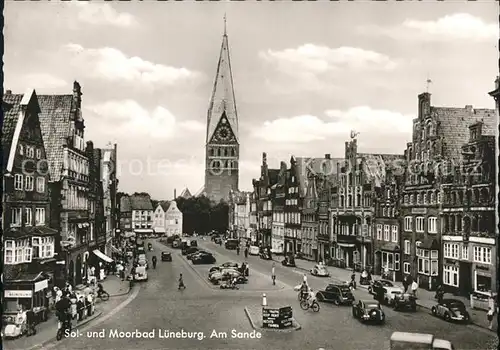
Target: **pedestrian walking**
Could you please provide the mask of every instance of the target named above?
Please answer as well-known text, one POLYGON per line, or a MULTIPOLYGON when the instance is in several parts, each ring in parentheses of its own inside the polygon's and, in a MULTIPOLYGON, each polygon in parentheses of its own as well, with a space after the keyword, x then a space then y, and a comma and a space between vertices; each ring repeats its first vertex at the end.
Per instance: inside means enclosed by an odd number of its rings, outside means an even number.
POLYGON ((417 296, 418 285, 419 284, 415 281, 414 280, 411 286, 411 289, 413 296, 417 296))
POLYGON ((303 282, 307 284, 307 276, 304 272, 303 277, 303 282))
POLYGON ((184 284, 183 279, 182 272, 179 277, 178 284, 179 282, 178 287, 179 291, 180 289, 184 289, 186 288, 184 284))
POLYGON ((236 249, 237 255, 241 254, 240 253, 240 246, 238 245, 236 249))
POLYGON ((494 321, 494 317, 495 313, 494 309, 490 307, 487 313, 487 317, 489 324, 488 328, 491 330, 492 330, 494 321))
POLYGON ((272 277, 273 285, 276 285, 276 279, 275 268, 275 264, 273 261, 272 268, 272 277))
POLYGON ((246 247, 244 252, 245 258, 245 259, 248 258, 248 247, 246 247))

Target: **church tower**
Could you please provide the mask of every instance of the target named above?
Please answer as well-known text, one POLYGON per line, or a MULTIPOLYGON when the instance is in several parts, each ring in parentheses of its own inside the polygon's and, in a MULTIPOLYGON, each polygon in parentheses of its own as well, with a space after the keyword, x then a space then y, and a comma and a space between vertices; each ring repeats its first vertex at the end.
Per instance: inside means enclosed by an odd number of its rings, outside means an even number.
POLYGON ((204 194, 211 199, 218 201, 222 199, 228 200, 230 191, 238 191, 239 167, 239 147, 238 118, 234 93, 228 41, 228 37, 226 31, 226 19, 224 15, 224 31, 215 80, 208 110, 207 120, 205 177, 204 194))

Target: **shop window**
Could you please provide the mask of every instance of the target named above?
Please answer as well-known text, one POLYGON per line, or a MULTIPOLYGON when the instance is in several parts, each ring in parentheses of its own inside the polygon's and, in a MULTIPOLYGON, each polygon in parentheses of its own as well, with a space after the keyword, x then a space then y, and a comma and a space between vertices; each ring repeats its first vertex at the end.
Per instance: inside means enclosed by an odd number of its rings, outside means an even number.
POLYGON ((477 270, 475 274, 476 278, 475 291, 482 292, 491 292, 491 277, 489 276, 478 275, 477 270))

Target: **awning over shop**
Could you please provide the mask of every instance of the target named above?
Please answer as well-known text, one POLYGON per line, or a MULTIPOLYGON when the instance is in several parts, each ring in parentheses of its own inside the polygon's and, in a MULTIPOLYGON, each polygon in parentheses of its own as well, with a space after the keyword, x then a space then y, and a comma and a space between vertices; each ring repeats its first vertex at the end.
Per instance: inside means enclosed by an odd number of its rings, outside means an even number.
POLYGON ((100 251, 96 249, 97 250, 93 250, 93 253, 101 259, 105 261, 106 262, 110 263, 114 260, 112 259, 100 251))
POLYGON ((355 246, 355 244, 351 243, 339 243, 338 241, 337 245, 344 248, 354 248, 355 246))

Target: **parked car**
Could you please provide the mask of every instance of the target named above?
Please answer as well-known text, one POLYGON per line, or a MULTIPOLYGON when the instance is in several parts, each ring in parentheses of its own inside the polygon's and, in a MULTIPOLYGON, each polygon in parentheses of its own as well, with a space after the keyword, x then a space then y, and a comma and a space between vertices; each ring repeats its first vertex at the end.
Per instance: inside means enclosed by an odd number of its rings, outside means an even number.
POLYGON ((260 254, 260 250, 258 246, 250 246, 249 250, 249 254, 251 255, 258 256, 260 254))
POLYGON ((204 254, 200 254, 193 256, 191 260, 193 264, 214 264, 216 261, 215 257, 212 254, 208 253, 202 253, 204 254))
POLYGON ((181 244, 181 240, 179 239, 175 239, 172 244, 172 247, 175 248, 180 248, 181 244))
POLYGON ((416 297, 409 293, 401 293, 403 294, 396 295, 393 301, 393 307, 396 311, 409 309, 409 310, 413 311, 417 311, 417 308, 416 297))
POLYGON ((162 252, 161 255, 161 261, 170 261, 171 263, 172 259, 172 256, 170 252, 162 252))
POLYGON ((285 256, 284 260, 282 260, 282 264, 283 266, 296 267, 295 260, 293 256, 294 255, 289 255, 285 256))
POLYGON ((402 295, 404 292, 401 288, 397 287, 383 287, 382 289, 383 295, 382 300, 378 300, 380 301, 387 305, 393 305, 394 301, 394 299, 398 296, 402 295))
POLYGON ((369 322, 381 324, 385 323, 385 314, 382 309, 378 301, 368 300, 360 300, 356 303, 352 305, 352 313, 354 317, 358 319, 362 322, 369 322))
POLYGON ((186 255, 194 253, 198 251, 198 248, 196 247, 186 247, 182 249, 181 253, 182 255, 186 255))
POLYGON ((351 305, 354 303, 355 299, 350 289, 347 285, 335 284, 328 284, 325 289, 318 291, 316 296, 317 296, 318 301, 332 302, 336 305, 351 305))
POLYGON ((262 250, 259 255, 261 259, 266 260, 272 260, 272 256, 270 252, 271 251, 266 250, 262 250))
POLYGON ((395 332, 391 335, 390 342, 390 350, 397 350, 418 349, 441 350, 454 350, 453 344, 449 341, 435 338, 432 334, 411 333, 407 332, 395 332))
POLYGON ((202 250, 198 250, 194 252, 186 255, 186 257, 188 260, 192 260, 193 257, 203 254, 211 254, 207 252, 202 250))
POLYGON ((329 271, 327 270, 326 266, 318 264, 316 264, 310 271, 312 275, 320 277, 329 277, 330 275, 329 271))
POLYGON ((246 277, 241 274, 240 272, 233 269, 222 269, 224 270, 216 271, 214 272, 209 275, 209 279, 213 284, 217 284, 221 282, 222 281, 228 281, 234 279, 236 279, 236 283, 245 283, 248 281, 246 277))
POLYGON ((462 301, 455 299, 444 299, 431 309, 433 315, 442 318, 448 322, 452 321, 456 321, 466 323, 470 322, 470 316, 466 309, 465 305, 462 301))
POLYGON ((135 274, 133 277, 135 281, 147 281, 148 279, 148 275, 145 266, 137 266, 135 270, 135 274))
POLYGON ((149 265, 147 260, 145 259, 139 259, 137 263, 140 268, 142 266, 146 268, 146 270, 149 269, 149 265))
POLYGON ((391 281, 383 279, 376 279, 378 280, 373 280, 368 288, 368 291, 370 294, 377 295, 380 293, 379 290, 385 287, 394 287, 394 285, 391 281))
POLYGON ((226 262, 218 266, 211 267, 209 271, 209 273, 211 273, 215 271, 219 271, 223 269, 232 268, 236 270, 239 268, 239 264, 236 262, 228 261, 230 262, 226 262))
POLYGON ((231 250, 235 250, 239 245, 239 240, 237 239, 227 239, 225 243, 225 248, 231 250))

